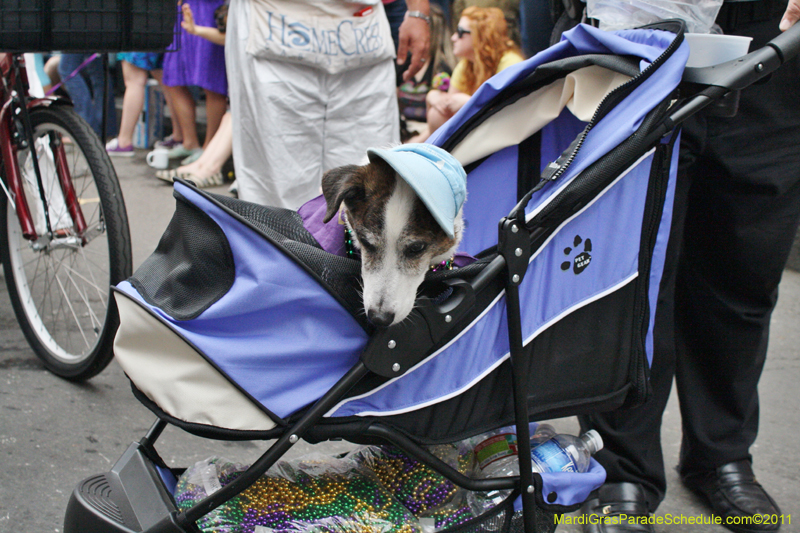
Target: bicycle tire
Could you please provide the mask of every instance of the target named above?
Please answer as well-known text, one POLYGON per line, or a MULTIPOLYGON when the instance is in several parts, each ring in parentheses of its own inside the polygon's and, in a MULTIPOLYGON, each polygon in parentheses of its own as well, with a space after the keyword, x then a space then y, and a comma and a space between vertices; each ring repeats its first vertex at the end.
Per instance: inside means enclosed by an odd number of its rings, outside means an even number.
POLYGON ((113 341, 120 319, 110 287, 131 276, 132 267, 131 239, 123 195, 111 160, 93 130, 71 107, 57 105, 31 109, 30 116, 48 207, 52 233, 48 234, 38 188, 28 148, 18 150, 18 159, 28 201, 40 239, 35 243, 23 238, 13 204, 0 198, 0 252, 10 299, 20 326, 33 351, 54 374, 71 381, 83 381, 100 373, 113 360, 113 341), (55 159, 49 143, 51 133, 65 139, 64 148, 75 191, 88 228, 83 236, 79 236, 69 215, 55 173, 55 159))

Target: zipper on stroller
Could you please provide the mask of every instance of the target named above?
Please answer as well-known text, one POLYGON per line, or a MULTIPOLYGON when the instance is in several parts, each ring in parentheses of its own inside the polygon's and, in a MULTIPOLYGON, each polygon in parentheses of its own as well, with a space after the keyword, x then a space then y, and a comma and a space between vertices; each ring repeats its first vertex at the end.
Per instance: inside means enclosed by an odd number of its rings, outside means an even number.
MULTIPOLYGON (((663 210, 666 200, 666 189, 668 185, 671 158, 678 135, 675 135, 656 150, 651 172, 651 187, 648 191, 646 203, 650 212, 645 213, 646 226, 642 230, 642 236, 640 250, 648 252, 640 255, 639 272, 650 272, 653 250, 655 245, 663 210)), ((631 407, 642 403, 650 394, 648 374, 648 368, 644 361, 646 354, 646 338, 649 327, 649 316, 650 310, 647 305, 648 299, 643 296, 648 293, 649 285, 649 277, 642 276, 636 281, 639 285, 636 292, 642 296, 635 301, 637 308, 633 313, 639 328, 634 330, 633 348, 641 352, 632 356, 636 367, 631 370, 631 375, 634 385, 625 403, 631 407)))
MULTIPOLYGON (((658 68, 669 58, 683 41, 684 28, 683 24, 669 23, 669 25, 679 27, 675 38, 657 58, 636 76, 612 90, 602 99, 588 124, 557 160, 549 164, 541 174, 541 182, 531 191, 531 195, 540 189, 548 182, 556 180, 564 174, 572 164, 591 129, 612 109, 619 103, 619 95, 625 95, 645 81, 658 68)), ((642 28, 663 29, 668 23, 656 23, 642 28)))

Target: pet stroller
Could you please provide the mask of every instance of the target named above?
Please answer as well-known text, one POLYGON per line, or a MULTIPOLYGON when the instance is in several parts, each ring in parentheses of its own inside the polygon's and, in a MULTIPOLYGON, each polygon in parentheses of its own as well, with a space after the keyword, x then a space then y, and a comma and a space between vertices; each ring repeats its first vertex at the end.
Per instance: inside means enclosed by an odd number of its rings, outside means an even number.
POLYGON ((158 418, 141 442, 133 443, 110 471, 87 478, 75 488, 67 510, 64 532, 197 532, 196 521, 250 487, 300 439, 315 442, 339 438, 358 443, 389 442, 459 486, 472 491, 510 490, 510 495, 492 509, 448 531, 553 531, 556 516, 574 510, 604 481, 604 471, 594 460, 586 473, 531 473, 529 422, 639 404, 647 395, 654 311, 670 225, 680 123, 691 114, 766 75, 796 53, 798 31, 793 30, 743 59, 716 67, 683 72, 689 52, 680 22, 667 21, 643 28, 610 33, 582 25, 566 33, 560 43, 490 79, 430 141, 452 153, 467 169, 469 198, 463 208, 466 227, 461 249, 476 259, 462 268, 428 273, 410 318, 390 328, 374 329, 365 319, 359 294, 359 261, 327 252, 305 227, 299 213, 256 205, 204 192, 184 181, 175 183, 176 212, 153 255, 115 293, 122 321, 114 348, 136 395, 158 418), (155 443, 167 423, 210 439, 276 440, 252 466, 189 508, 178 510, 173 493, 179 470, 168 467, 156 452, 155 443), (426 446, 451 442, 510 424, 517 425, 520 476, 473 480, 430 452, 426 446), (679 85, 692 93, 687 99, 678 94, 679 85))

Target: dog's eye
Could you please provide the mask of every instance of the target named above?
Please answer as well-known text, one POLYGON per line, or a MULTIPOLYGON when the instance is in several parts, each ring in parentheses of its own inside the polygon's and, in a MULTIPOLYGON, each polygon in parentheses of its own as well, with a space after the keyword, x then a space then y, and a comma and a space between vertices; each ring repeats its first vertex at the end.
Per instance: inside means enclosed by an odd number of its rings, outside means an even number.
POLYGON ((426 249, 428 245, 425 242, 419 241, 414 243, 413 243, 405 248, 404 252, 406 256, 413 257, 417 256, 423 253, 426 249))

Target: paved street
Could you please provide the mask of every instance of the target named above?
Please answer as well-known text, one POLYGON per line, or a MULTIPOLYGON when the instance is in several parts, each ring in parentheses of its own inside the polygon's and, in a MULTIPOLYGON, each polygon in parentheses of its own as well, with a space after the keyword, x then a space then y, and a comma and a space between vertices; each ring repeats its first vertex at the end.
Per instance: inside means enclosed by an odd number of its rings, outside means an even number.
MULTIPOLYGON (((133 398, 126 378, 115 361, 101 374, 86 384, 71 384, 46 372, 28 347, 16 323, 3 281, 0 291, 0 533, 40 533, 61 531, 65 508, 72 489, 87 476, 108 470, 132 440, 139 440, 155 418, 133 398)), ((784 525, 782 532, 800 532, 800 403, 798 394, 800 375, 800 274, 788 270, 784 277, 778 309, 774 316, 769 358, 761 386, 762 409, 760 438, 753 450, 758 478, 778 501, 791 525, 784 525)), ((127 204, 133 240, 134 269, 155 247, 172 214, 174 203, 169 186, 154 178, 144 161, 145 151, 139 149, 135 158, 114 160, 127 204)), ((169 465, 188 466, 211 455, 221 455, 237 461, 250 461, 260 453, 263 443, 228 443, 195 438, 169 427, 159 441, 159 450, 169 465)), ((708 516, 708 510, 681 487, 674 472, 681 434, 677 404, 673 394, 662 435, 671 482, 668 496, 658 515, 708 516)), ((659 533, 673 531, 720 533, 726 530, 718 526, 657 526, 659 533)), ((554 421, 559 431, 575 433, 578 428, 573 418, 554 421)), ((580 530, 572 525, 558 531, 576 532, 580 530)), ((227 193, 227 185, 214 191, 227 193)))

